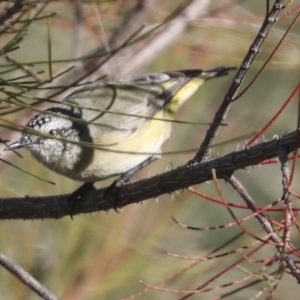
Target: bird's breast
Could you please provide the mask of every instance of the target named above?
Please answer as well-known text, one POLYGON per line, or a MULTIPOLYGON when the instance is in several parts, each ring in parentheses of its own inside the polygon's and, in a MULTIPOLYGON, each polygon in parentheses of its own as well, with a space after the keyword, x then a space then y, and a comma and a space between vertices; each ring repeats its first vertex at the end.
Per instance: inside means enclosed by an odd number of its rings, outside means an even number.
MULTIPOLYGON (((161 156, 161 145, 170 137, 171 129, 171 123, 166 121, 150 120, 146 125, 130 134, 118 131, 107 133, 101 136, 93 137, 94 143, 97 144, 100 149, 94 151, 94 156, 90 165, 80 173, 81 181, 95 181, 107 178, 116 175, 124 173, 141 163, 147 158, 151 156, 161 156)), ((163 112, 160 112, 154 116, 159 119, 164 117, 163 112)))

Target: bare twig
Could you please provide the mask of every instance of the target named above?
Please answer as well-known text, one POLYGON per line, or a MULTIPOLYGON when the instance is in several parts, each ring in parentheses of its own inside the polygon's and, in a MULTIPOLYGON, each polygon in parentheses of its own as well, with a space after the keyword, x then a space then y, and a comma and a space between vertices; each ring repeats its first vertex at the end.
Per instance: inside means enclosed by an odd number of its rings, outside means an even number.
POLYGON ((20 62, 13 58, 7 53, 2 56, 6 59, 6 60, 10 62, 14 65, 18 67, 18 68, 22 70, 30 76, 34 78, 37 81, 35 82, 39 82, 39 83, 43 81, 42 78, 40 78, 37 73, 33 71, 30 67, 22 65, 20 62))
POLYGON ((281 147, 279 149, 279 160, 281 164, 282 177, 283 193, 282 198, 281 196, 282 201, 284 201, 285 208, 284 209, 285 216, 284 227, 284 235, 283 239, 284 243, 284 252, 286 253, 291 242, 290 238, 292 222, 292 206, 290 198, 289 200, 290 194, 290 174, 287 162, 288 162, 288 155, 285 149, 281 147))
MULTIPOLYGON (((229 271, 230 270, 238 265, 242 262, 243 262, 244 258, 242 257, 225 268, 217 274, 212 277, 208 280, 199 286, 194 289, 194 291, 198 291, 203 290, 204 287, 208 285, 212 282, 218 278, 219 278, 229 271)), ((248 253, 249 256, 252 255, 258 251, 264 244, 259 244, 257 247, 248 253)), ((194 293, 190 293, 178 299, 179 300, 184 300, 190 298, 193 294, 194 293)))
POLYGON ((240 68, 235 77, 221 105, 216 113, 212 124, 209 128, 197 154, 188 164, 191 165, 201 161, 207 159, 209 147, 210 147, 217 134, 221 124, 226 117, 231 105, 232 101, 244 79, 249 69, 260 49, 270 30, 275 22, 278 15, 283 8, 285 0, 276 0, 271 10, 267 15, 257 36, 253 43, 249 49, 242 63, 240 68))
MULTIPOLYGON (((235 190, 239 193, 242 198, 253 212, 257 212, 257 206, 255 202, 248 193, 241 183, 242 182, 239 182, 235 176, 231 176, 228 180, 228 181, 235 190)), ((281 254, 282 252, 282 246, 280 246, 283 242, 273 229, 271 224, 263 213, 262 212, 258 214, 257 213, 256 217, 261 224, 264 230, 270 235, 271 233, 270 238, 273 242, 279 244, 275 246, 281 254)), ((287 255, 286 254, 282 254, 282 259, 284 260, 292 274, 296 279, 299 284, 300 282, 300 270, 296 265, 294 261, 287 255)))
POLYGON ((83 40, 82 42, 83 35, 84 15, 84 7, 83 3, 76 2, 74 3, 75 9, 75 17, 74 36, 74 57, 80 57, 82 54, 82 46, 83 40))
POLYGON ((0 253, 0 264, 21 281, 27 286, 44 299, 47 300, 57 300, 60 299, 42 285, 27 272, 22 268, 18 265, 6 257, 4 254, 0 253))
MULTIPOLYGON (((122 57, 116 57, 117 53, 119 53, 124 46, 138 32, 150 18, 155 11, 152 7, 159 0, 139 0, 134 8, 126 14, 121 25, 118 28, 112 35, 108 42, 109 49, 113 50, 107 53, 105 46, 98 47, 89 54, 91 58, 85 59, 74 65, 72 72, 68 73, 64 79, 59 78, 59 85, 62 86, 70 87, 74 86, 74 83, 92 81, 104 75, 109 76, 113 73, 108 63, 104 69, 104 65, 114 56, 114 62, 121 59, 120 65, 130 63, 131 59, 129 60, 122 57)), ((51 98, 62 99, 72 92, 72 88, 66 88, 61 91, 61 89, 53 90, 47 93, 43 93, 42 97, 47 98, 51 98)), ((136 47, 130 47, 131 57, 132 53, 137 53, 136 47)), ((52 87, 58 85, 56 80, 51 83, 52 87)))
MULTIPOLYGON (((123 185, 116 196, 118 207, 122 207, 129 204, 139 202, 151 198, 155 198, 163 194, 168 194, 181 189, 208 181, 212 179, 211 169, 215 169, 217 178, 229 178, 235 171, 256 165, 265 160, 278 156, 278 148, 282 146, 289 153, 300 147, 300 142, 297 136, 297 132, 293 132, 280 138, 270 140, 242 150, 230 153, 222 157, 198 164, 192 167, 187 166, 183 166, 165 173, 132 183, 123 185)), ((33 197, 0 199, 0 219, 6 219, 19 218, 23 219, 44 218, 61 218, 70 214, 70 208, 67 203, 70 194, 45 197, 33 197)), ((106 211, 114 207, 114 203, 106 201, 104 197, 105 189, 101 189, 96 191, 91 191, 84 196, 80 204, 74 209, 73 214, 88 213, 102 210, 106 211)))
MULTIPOLYGON (((118 67, 118 74, 121 76, 128 74, 150 62, 160 53, 175 43, 185 30, 194 22, 201 17, 207 14, 208 8, 212 1, 209 0, 192 0, 194 1, 189 1, 185 8, 182 11, 175 19, 166 26, 165 26, 163 31, 155 36, 151 40, 141 47, 134 57, 131 57, 130 64, 123 65, 122 68, 118 67)), ((130 54, 125 52, 124 56, 128 56, 130 54)))
POLYGON ((23 4, 24 0, 15 0, 14 4, 3 13, 0 16, 0 25, 1 25, 6 21, 13 17, 13 15, 18 14, 16 13, 20 12, 23 7, 23 4))

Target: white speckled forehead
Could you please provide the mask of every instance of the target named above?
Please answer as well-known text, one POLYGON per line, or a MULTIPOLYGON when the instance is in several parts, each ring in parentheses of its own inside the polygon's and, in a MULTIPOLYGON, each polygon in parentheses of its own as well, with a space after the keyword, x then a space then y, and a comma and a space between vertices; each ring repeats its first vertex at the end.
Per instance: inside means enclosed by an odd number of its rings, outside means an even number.
POLYGON ((35 115, 27 124, 27 126, 37 130, 41 128, 44 124, 48 123, 52 120, 52 116, 43 114, 37 114, 39 115, 35 115))
POLYGON ((72 122, 69 120, 55 116, 44 114, 39 114, 35 116, 28 122, 27 126, 39 131, 46 132, 51 129, 55 129, 60 128, 62 127, 67 128, 72 126, 72 122))

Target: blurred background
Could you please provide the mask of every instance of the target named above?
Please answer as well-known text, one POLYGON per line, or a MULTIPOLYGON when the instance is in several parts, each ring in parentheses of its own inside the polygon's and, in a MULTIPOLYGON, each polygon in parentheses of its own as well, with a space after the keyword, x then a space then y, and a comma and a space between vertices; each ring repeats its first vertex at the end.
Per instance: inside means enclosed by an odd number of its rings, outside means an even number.
MULTIPOLYGON (((96 66, 99 61, 107 59, 107 50, 122 47, 110 60, 81 82, 94 80, 103 76, 114 78, 140 73, 193 68, 211 69, 220 66, 239 66, 258 32, 266 13, 266 1, 178 1, 134 1, 73 1, 65 2, 47 1, 24 7, 18 22, 10 26, 4 24, 0 44, 2 50, 16 38, 17 31, 24 27, 17 49, 0 58, 0 70, 2 86, 14 93, 22 92, 30 105, 38 97, 47 97, 56 91, 56 87, 64 85, 96 66), (17 87, 11 79, 28 75, 17 87), (45 84, 36 85, 67 70, 64 74, 45 84), (16 60, 21 67, 14 69, 16 60)), ((0 251, 21 266, 62 299, 124 299, 138 292, 136 299, 178 299, 186 294, 159 291, 152 289, 146 291, 143 282, 172 290, 192 290, 240 258, 240 254, 199 262, 172 257, 162 252, 166 251, 189 257, 203 257, 243 231, 238 226, 210 231, 191 231, 177 225, 171 218, 192 226, 207 227, 225 224, 233 221, 226 208, 196 196, 186 190, 125 207, 119 214, 114 211, 76 216, 73 221, 68 217, 58 220, 2 220, 0 230, 0 251), (170 276, 174 278, 158 283, 170 276)), ((251 136, 272 118, 299 82, 300 40, 300 25, 298 21, 257 80, 243 96, 232 105, 225 121, 228 126, 222 127, 215 142, 222 144, 212 148, 211 157, 221 156, 242 147, 251 136)), ((80 184, 51 172, 35 161, 27 151, 20 151, 22 158, 12 153, 3 153, 4 144, 1 149, 3 158, 26 170, 47 180, 55 182, 55 186, 39 180, 4 163, 0 164, 1 197, 40 196, 69 193, 75 190, 80 184)), ((176 119, 192 122, 211 122, 233 78, 234 73, 226 77, 208 81, 177 114, 176 119)), ((280 164, 273 164, 239 171, 236 174, 260 207, 268 205, 280 197, 282 192, 280 164)), ((208 126, 174 124, 172 137, 164 146, 165 152, 198 148, 208 126)), ((275 24, 247 75, 241 90, 246 86, 260 69, 283 35, 297 12, 293 12, 275 24)), ((40 299, 35 294, 4 269, 0 267, 0 289, 2 299, 40 299)), ((295 98, 265 134, 265 140, 295 130, 299 107, 295 98)), ((166 155, 137 174, 135 179, 157 174, 185 163, 194 156, 191 152, 178 155, 166 155)), ((7 113, 18 106, 13 102, 8 106, 7 93, 1 92, 2 104, 1 117, 24 126, 35 112, 30 109, 7 113)), ((295 279, 285 273, 272 299, 298 299, 299 289, 295 279)), ((213 288, 247 276, 244 270, 233 268, 208 286, 213 288)), ((229 296, 228 299, 251 299, 268 284, 262 282, 229 296)), ((241 286, 237 283, 233 286, 193 295, 190 299, 213 299, 241 286)), ((227 183, 219 182, 227 201, 242 204, 242 200, 227 183)), ((224 252, 252 243, 254 239, 245 234, 220 251, 224 252)), ((212 182, 193 187, 203 193, 218 197, 216 188, 212 182)), ((252 259, 265 259, 276 253, 274 246, 264 246, 252 259)), ((243 224, 258 236, 265 236, 256 219, 252 218, 243 224)), ((1 127, 1 139, 16 141, 21 133, 1 127)), ((251 273, 259 269, 260 265, 245 261, 240 265, 251 273)), ((239 218, 251 213, 246 210, 234 210, 239 218)), ((60 100, 73 90, 69 89, 53 98, 60 100)), ((5 0, 0 6, 3 13, 11 4, 5 0)), ((97 187, 108 186, 112 180, 97 183, 97 187)), ((298 0, 290 4, 286 11, 300 4, 298 0)), ((299 174, 297 170, 292 180, 299 182, 299 174)), ((299 193, 299 187, 295 184, 294 191, 299 193)), ((295 247, 299 247, 297 239, 293 241, 295 247)), ((38 106, 43 109, 50 103, 38 106)), ((280 221, 283 215, 277 214, 280 221)), ((275 220, 276 214, 270 213, 275 220)))

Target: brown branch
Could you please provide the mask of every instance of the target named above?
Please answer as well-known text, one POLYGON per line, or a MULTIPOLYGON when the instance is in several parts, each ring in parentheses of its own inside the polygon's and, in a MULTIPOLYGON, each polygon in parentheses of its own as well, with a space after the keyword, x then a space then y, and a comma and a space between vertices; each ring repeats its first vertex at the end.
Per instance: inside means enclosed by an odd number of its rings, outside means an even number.
POLYGON ((82 37, 83 39, 84 19, 84 14, 85 8, 84 4, 79 2, 75 2, 74 4, 75 14, 74 34, 73 40, 74 48, 74 57, 80 57, 82 54, 82 50, 83 42, 82 37))
MULTIPOLYGON (((119 208, 132 203, 137 203, 150 198, 155 198, 163 194, 167 194, 190 186, 208 181, 212 179, 211 169, 215 169, 218 178, 229 178, 235 171, 259 164, 264 161, 278 156, 279 147, 284 147, 288 154, 300 146, 300 142, 295 131, 277 139, 273 139, 242 150, 233 152, 219 158, 189 166, 182 166, 168 172, 146 179, 141 180, 125 185, 120 188, 116 199, 119 208)), ((70 215, 70 208, 67 203, 70 194, 45 197, 31 197, 27 196, 23 198, 4 198, 0 199, 0 219, 27 219, 60 218, 70 215)), ((101 189, 87 193, 80 203, 73 211, 73 215, 98 211, 106 211, 114 207, 114 203, 106 201, 104 198, 105 189, 101 189)))
POLYGON ((290 199, 291 183, 291 179, 289 170, 288 165, 288 155, 284 148, 279 148, 279 160, 281 164, 281 165, 283 192, 281 199, 284 203, 284 212, 285 216, 284 223, 284 233, 283 235, 284 247, 282 252, 286 253, 291 243, 291 238, 292 216, 292 204, 290 199))
POLYGON ((164 51, 174 44, 189 27, 190 25, 198 19, 206 15, 209 7, 211 4, 211 0, 193 0, 186 4, 186 6, 181 12, 173 21, 166 25, 164 27, 162 31, 151 39, 146 41, 146 45, 142 44, 140 45, 136 45, 138 48, 133 57, 132 54, 133 52, 129 49, 125 52, 122 53, 123 59, 119 62, 119 66, 118 71, 119 76, 123 76, 128 74, 148 64, 157 57, 157 55, 164 51), (121 61, 130 62, 125 64, 121 61))
MULTIPOLYGON (((271 224, 268 220, 266 216, 261 212, 255 216, 261 224, 264 230, 270 235, 270 239, 278 245, 274 245, 281 254, 282 252, 282 247, 283 241, 276 233, 273 229, 271 224)), ((255 202, 247 192, 241 183, 233 175, 228 181, 231 185, 240 195, 247 205, 253 212, 257 212, 257 206, 255 202)), ((299 284, 300 282, 300 269, 296 265, 294 261, 286 254, 282 254, 282 258, 285 262, 291 273, 296 279, 299 284)), ((280 147, 278 148, 279 152, 280 152, 280 147)))
POLYGON ((5 256, 4 254, 0 253, 0 264, 5 268, 11 273, 14 275, 27 286, 30 288, 45 300, 57 300, 60 299, 56 296, 46 288, 43 286, 36 280, 27 272, 22 268, 12 261, 5 256))
POLYGON ((199 162, 206 159, 208 155, 208 151, 218 133, 221 124, 226 117, 232 103, 232 100, 236 94, 246 75, 249 69, 260 49, 270 30, 275 22, 278 15, 283 8, 284 8, 285 0, 276 0, 272 8, 269 13, 267 13, 266 17, 253 43, 250 47, 242 63, 240 68, 237 73, 221 105, 216 113, 211 125, 207 131, 205 138, 202 142, 199 150, 195 157, 188 164, 193 164, 199 162))
POLYGON ((7 9, 6 12, 2 13, 0 16, 0 24, 1 26, 4 22, 13 17, 13 15, 17 14, 23 8, 23 4, 24 0, 15 0, 14 5, 7 9))
MULTIPOLYGON (((112 74, 112 70, 106 63, 112 59, 120 61, 120 65, 131 63, 129 62, 127 56, 125 61, 121 56, 116 58, 116 54, 124 50, 117 49, 120 47, 126 50, 127 46, 123 47, 132 37, 151 17, 156 10, 150 8, 159 0, 138 0, 134 8, 127 13, 117 30, 113 33, 108 42, 108 46, 113 51, 107 52, 104 46, 98 47, 87 55, 91 57, 83 60, 77 64, 73 64, 74 68, 64 78, 60 78, 51 82, 51 86, 55 87, 58 81, 60 86, 70 87, 65 89, 57 88, 42 94, 42 98, 62 99, 72 92, 74 84, 81 82, 92 81, 104 75, 110 76, 112 74), (107 65, 104 70, 103 65, 107 65)), ((131 56, 138 51, 134 46, 130 47, 131 56)))
POLYGON ((3 56, 7 61, 12 63, 12 64, 16 66, 20 69, 22 70, 28 75, 34 78, 37 83, 41 83, 43 81, 42 78, 40 78, 36 72, 35 72, 29 67, 24 65, 17 60, 11 57, 10 54, 6 53, 7 54, 3 54, 3 56))

